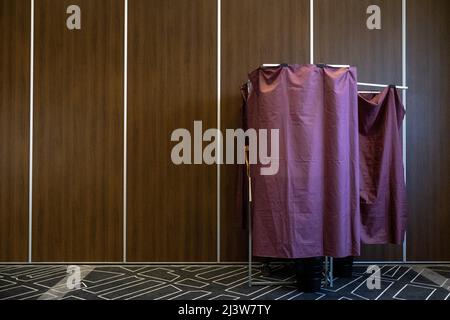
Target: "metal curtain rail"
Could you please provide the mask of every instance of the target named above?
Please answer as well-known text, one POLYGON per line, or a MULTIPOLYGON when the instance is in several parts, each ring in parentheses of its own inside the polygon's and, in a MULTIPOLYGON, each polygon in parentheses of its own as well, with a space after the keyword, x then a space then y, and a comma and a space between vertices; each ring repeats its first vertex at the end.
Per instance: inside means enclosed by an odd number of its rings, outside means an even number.
MULTIPOLYGON (((357 84, 360 86, 378 87, 385 87, 390 86, 385 84, 368 83, 358 82, 357 84)), ((394 86, 398 89, 404 90, 408 90, 408 87, 406 86, 401 85, 401 86, 396 85, 394 86)))
MULTIPOLYGON (((357 84, 358 86, 377 87, 383 88, 389 86, 389 84, 368 83, 363 82, 358 82, 357 84)), ((339 65, 327 64, 326 66, 337 68, 348 68, 351 66, 349 65, 339 65)), ((277 67, 283 64, 264 64, 260 67, 264 68, 277 67)), ((402 90, 408 90, 408 87, 405 85, 395 85, 396 88, 402 90)))

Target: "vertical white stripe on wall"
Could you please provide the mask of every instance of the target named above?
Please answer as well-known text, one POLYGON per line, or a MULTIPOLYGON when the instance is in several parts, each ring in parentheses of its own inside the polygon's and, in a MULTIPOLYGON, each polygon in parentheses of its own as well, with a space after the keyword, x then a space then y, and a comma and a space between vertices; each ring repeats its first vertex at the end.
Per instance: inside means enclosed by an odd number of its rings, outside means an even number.
MULTIPOLYGON (((402 85, 407 87, 407 25, 407 0, 402 0, 402 85)), ((406 135, 407 131, 406 125, 407 115, 405 115, 402 132, 403 138, 403 153, 404 173, 405 183, 407 170, 406 172, 407 158, 407 145, 406 147, 407 139, 406 135)), ((406 230, 403 245, 403 253, 402 251, 403 258, 403 262, 407 262, 407 251, 406 234, 406 230)), ((402 90, 402 95, 403 103, 406 110, 407 90, 402 90)))
POLYGON ((127 85, 128 49, 127 45, 128 41, 128 0, 124 0, 124 83, 123 92, 124 116, 123 131, 124 129, 123 146, 124 150, 123 155, 123 262, 127 262, 127 195, 127 85))
POLYGON ((314 62, 314 0, 310 0, 310 64, 313 64, 314 62))
POLYGON ((34 106, 34 99, 33 95, 34 89, 34 0, 30 0, 31 9, 30 12, 31 19, 30 38, 30 79, 29 106, 30 110, 29 129, 29 216, 28 223, 29 221, 28 240, 28 262, 31 263, 32 261, 32 243, 33 201, 33 138, 34 106))
POLYGON ((217 0, 217 132, 218 145, 217 152, 217 206, 216 210, 217 228, 217 262, 221 262, 221 225, 220 221, 221 213, 221 200, 220 196, 221 184, 220 166, 221 166, 220 160, 222 156, 221 153, 222 148, 221 133, 221 0, 217 0))

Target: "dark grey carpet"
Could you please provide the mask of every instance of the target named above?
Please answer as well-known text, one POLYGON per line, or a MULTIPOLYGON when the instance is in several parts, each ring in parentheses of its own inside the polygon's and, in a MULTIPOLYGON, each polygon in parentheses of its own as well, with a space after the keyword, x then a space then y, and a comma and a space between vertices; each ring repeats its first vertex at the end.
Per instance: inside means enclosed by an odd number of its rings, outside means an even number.
MULTIPOLYGON (((354 276, 350 279, 335 279, 333 288, 324 288, 318 293, 301 293, 293 285, 257 286, 249 287, 247 281, 247 268, 243 265, 125 265, 95 266, 82 280, 80 289, 68 290, 66 284, 67 266, 31 265, 0 265, 0 299, 150 299, 206 299, 297 300, 376 300, 448 300, 450 296, 450 265, 433 266, 385 265, 381 266, 381 288, 372 290, 367 289, 367 266, 358 265, 354 267, 354 276)), ((273 266, 272 274, 264 276, 259 268, 254 268, 255 280, 276 281, 280 280, 289 281, 294 279, 290 266, 273 266)))

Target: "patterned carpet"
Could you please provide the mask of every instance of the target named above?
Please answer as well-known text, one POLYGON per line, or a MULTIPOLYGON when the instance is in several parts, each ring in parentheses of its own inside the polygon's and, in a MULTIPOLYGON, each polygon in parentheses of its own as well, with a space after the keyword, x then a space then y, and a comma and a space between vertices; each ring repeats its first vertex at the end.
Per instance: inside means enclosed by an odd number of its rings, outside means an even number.
MULTIPOLYGON (((366 271, 368 266, 358 265, 354 267, 353 279, 335 279, 333 288, 324 288, 318 293, 302 293, 291 285, 259 286, 249 287, 247 281, 247 269, 245 265, 136 265, 80 266, 82 281, 79 289, 68 290, 67 285, 67 266, 61 265, 0 265, 0 299, 22 300, 27 299, 80 299, 156 299, 185 300, 208 299, 235 300, 239 299, 254 300, 381 300, 450 300, 450 265, 434 266, 402 265, 381 265, 381 289, 368 290, 366 279, 370 276, 366 271)), ((269 276, 258 267, 254 268, 255 280, 268 281, 292 281, 294 277, 290 266, 274 265, 269 276)))

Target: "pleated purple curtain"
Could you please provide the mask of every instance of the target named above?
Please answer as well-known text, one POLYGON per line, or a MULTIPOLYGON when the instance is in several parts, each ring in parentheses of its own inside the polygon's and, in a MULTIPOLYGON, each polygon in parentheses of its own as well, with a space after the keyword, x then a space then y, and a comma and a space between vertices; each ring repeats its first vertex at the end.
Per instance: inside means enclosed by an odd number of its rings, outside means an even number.
POLYGON ((280 161, 278 174, 271 176, 261 176, 260 171, 261 164, 251 166, 252 184, 253 250, 254 256, 281 258, 300 258, 322 256, 344 257, 360 255, 360 220, 358 116, 358 100, 356 74, 356 68, 344 68, 322 67, 314 65, 291 65, 271 68, 260 68, 248 75, 251 83, 247 98, 247 127, 257 129, 280 129, 279 151, 280 161))

